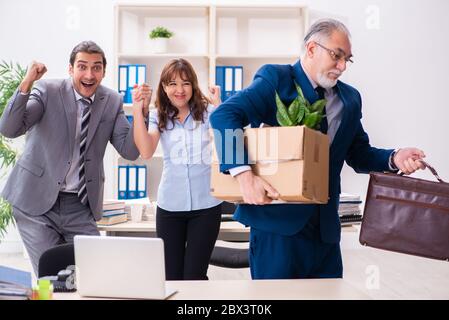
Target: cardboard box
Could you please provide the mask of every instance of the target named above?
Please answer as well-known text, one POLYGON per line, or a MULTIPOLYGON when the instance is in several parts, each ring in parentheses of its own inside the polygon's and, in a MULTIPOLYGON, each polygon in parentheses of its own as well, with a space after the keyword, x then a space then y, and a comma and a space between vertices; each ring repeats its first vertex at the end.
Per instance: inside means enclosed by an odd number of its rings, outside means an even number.
MULTIPOLYGON (((313 203, 325 204, 328 200, 329 152, 329 137, 321 132, 302 126, 284 127, 252 128, 245 129, 244 138, 253 172, 267 181, 280 193, 280 200, 290 202, 313 203)), ((214 149, 211 168, 211 195, 219 199, 234 202, 239 202, 243 200, 237 180, 230 175, 220 173, 218 160, 214 143, 214 149)))

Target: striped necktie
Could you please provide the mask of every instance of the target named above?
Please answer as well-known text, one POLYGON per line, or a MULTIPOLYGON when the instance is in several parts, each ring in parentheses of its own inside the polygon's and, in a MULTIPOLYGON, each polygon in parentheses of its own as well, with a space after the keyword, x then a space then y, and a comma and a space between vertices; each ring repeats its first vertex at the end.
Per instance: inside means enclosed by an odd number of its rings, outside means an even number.
MULTIPOLYGON (((323 110, 323 117, 320 124, 320 131, 325 134, 327 134, 328 128, 328 120, 326 114, 326 105, 323 110)), ((318 87, 315 89, 319 97, 319 99, 324 99, 325 93, 325 89, 322 87, 318 87)))
POLYGON ((82 204, 86 205, 88 200, 87 194, 85 174, 85 156, 87 140, 88 127, 89 121, 91 114, 91 104, 92 102, 90 98, 84 98, 80 100, 84 105, 84 108, 82 114, 81 122, 80 145, 79 175, 78 196, 82 204))

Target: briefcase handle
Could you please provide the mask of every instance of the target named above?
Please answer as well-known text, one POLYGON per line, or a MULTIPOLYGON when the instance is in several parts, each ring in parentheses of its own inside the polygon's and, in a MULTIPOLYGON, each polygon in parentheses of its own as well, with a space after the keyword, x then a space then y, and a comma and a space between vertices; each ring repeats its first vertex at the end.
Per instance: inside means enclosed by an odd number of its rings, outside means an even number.
MULTIPOLYGON (((426 168, 428 168, 431 172, 436 178, 439 182, 444 183, 445 183, 439 176, 436 170, 430 165, 425 161, 421 159, 419 160, 424 164, 426 168)), ((399 173, 401 176, 405 174, 402 172, 399 173)))

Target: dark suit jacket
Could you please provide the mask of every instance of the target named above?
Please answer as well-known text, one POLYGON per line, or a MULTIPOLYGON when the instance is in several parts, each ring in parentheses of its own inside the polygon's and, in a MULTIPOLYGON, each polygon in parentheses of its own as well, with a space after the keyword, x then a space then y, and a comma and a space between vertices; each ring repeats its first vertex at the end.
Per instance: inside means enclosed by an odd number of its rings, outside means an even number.
MULTIPOLYGON (((345 160, 357 173, 367 173, 371 171, 389 171, 388 161, 392 150, 378 149, 371 146, 368 137, 361 124, 361 96, 356 89, 338 80, 335 88, 344 105, 341 124, 330 147, 329 180, 329 202, 325 205, 310 205, 286 204, 258 206, 254 205, 239 205, 235 214, 235 218, 242 223, 261 230, 286 235, 294 235, 302 229, 314 212, 319 211, 321 236, 324 242, 335 243, 340 241, 340 225, 338 211, 340 188, 340 173, 345 160)), ((276 115, 275 90, 279 93, 281 100, 288 106, 297 96, 294 80, 300 85, 306 98, 313 104, 318 98, 299 61, 293 65, 265 65, 257 73, 252 84, 247 88, 225 101, 212 115, 210 119, 213 128, 219 130, 222 137, 225 137, 225 129, 243 128, 249 124, 253 127, 259 127, 262 122, 272 126, 278 126, 276 115)), ((220 168, 221 172, 226 172, 230 169, 242 165, 235 162, 243 155, 236 155, 231 163, 221 163, 220 168)), ((222 150, 220 160, 225 159, 225 143, 231 143, 223 139, 222 146, 217 146, 217 150, 222 150)), ((246 149, 243 158, 247 161, 246 149)), ((231 150, 236 151, 235 145, 231 150)))

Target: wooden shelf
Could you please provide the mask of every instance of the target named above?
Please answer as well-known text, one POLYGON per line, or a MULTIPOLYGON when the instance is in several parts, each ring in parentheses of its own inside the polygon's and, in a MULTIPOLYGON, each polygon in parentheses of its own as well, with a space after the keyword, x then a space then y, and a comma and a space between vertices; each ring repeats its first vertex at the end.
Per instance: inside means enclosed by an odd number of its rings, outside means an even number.
POLYGON ((145 59, 166 58, 176 58, 180 57, 193 58, 209 58, 209 54, 184 53, 175 53, 153 54, 146 54, 120 53, 117 55, 118 59, 141 59, 145 60, 145 59))
POLYGON ((280 4, 273 1, 272 3, 258 4, 225 4, 221 5, 179 4, 119 4, 115 6, 115 55, 117 64, 140 63, 148 65, 147 80, 152 87, 156 87, 161 69, 170 59, 184 57, 191 62, 197 73, 201 88, 204 92, 208 86, 215 84, 215 68, 217 64, 230 63, 242 65, 247 79, 251 79, 257 70, 265 63, 292 63, 299 58, 301 51, 301 42, 309 22, 307 7, 293 4, 280 4), (151 42, 148 38, 148 32, 156 25, 163 25, 175 33, 174 37, 169 40, 169 52, 160 54, 152 53, 151 42))
POLYGON ((262 54, 258 55, 244 54, 218 54, 214 57, 217 59, 298 59, 300 55, 300 53, 299 53, 295 55, 293 54, 262 54))
MULTIPOLYGON (((307 7, 301 5, 270 3, 253 5, 249 4, 166 4, 162 3, 152 4, 115 4, 114 37, 114 53, 115 58, 114 83, 118 86, 118 64, 147 64, 147 82, 153 89, 157 88, 162 68, 170 59, 182 57, 191 62, 197 74, 200 88, 204 93, 208 93, 208 87, 215 84, 215 71, 217 65, 238 65, 243 67, 243 88, 248 86, 259 68, 268 63, 281 64, 288 64, 296 62, 300 55, 304 33, 309 24, 309 13, 307 7), (157 25, 163 25, 175 34, 169 41, 167 53, 155 54, 148 33, 157 25)), ((150 180, 150 194, 157 189, 157 174, 153 171, 161 170, 160 151, 158 151, 159 157, 152 162, 146 162, 152 175, 150 180)), ((132 115, 132 104, 124 104, 124 110, 127 115, 132 115)), ((117 172, 111 180, 115 184, 113 189, 116 194, 117 172)), ((116 167, 120 161, 116 154, 113 165, 116 167)), ((142 162, 141 158, 136 162, 142 162)))

